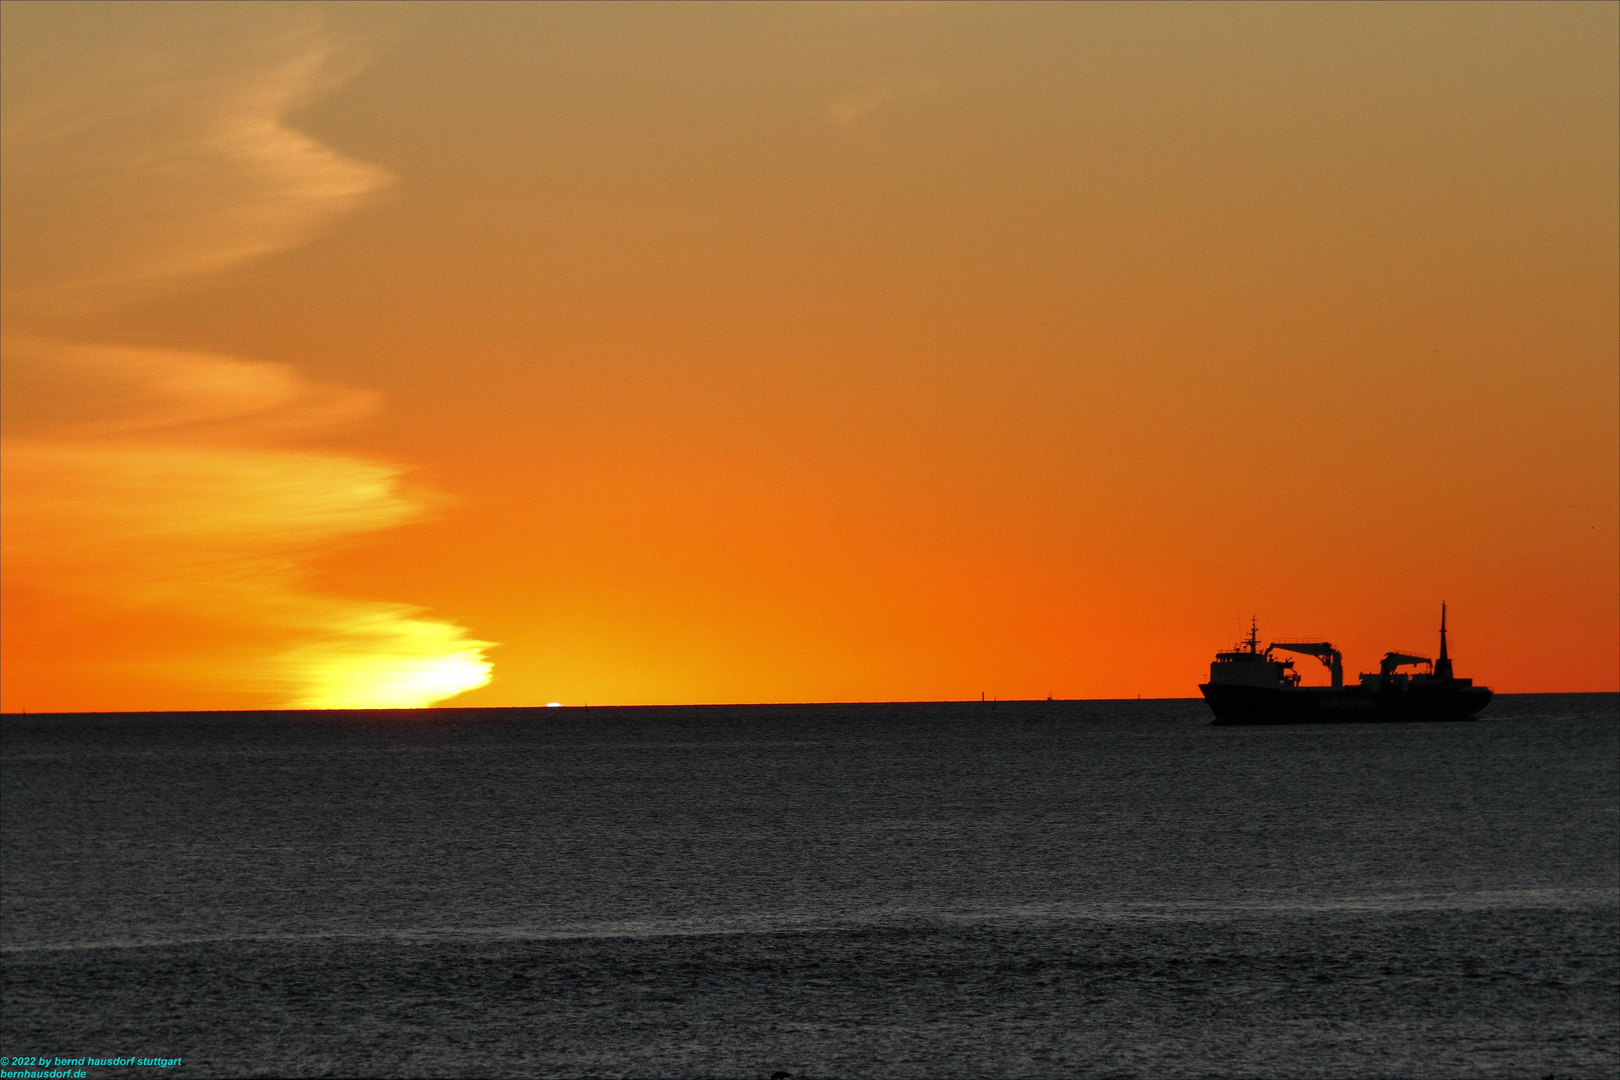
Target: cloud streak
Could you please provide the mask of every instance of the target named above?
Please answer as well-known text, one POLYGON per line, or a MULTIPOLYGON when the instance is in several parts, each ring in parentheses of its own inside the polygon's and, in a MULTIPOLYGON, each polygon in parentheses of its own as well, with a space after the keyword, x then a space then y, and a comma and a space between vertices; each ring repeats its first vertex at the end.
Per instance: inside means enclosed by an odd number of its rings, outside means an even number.
POLYGON ((42 5, 6 11, 3 223, 7 327, 23 327, 0 343, 4 411, 0 449, 0 572, 67 607, 182 613, 242 642, 237 662, 222 666, 176 652, 170 670, 297 707, 418 707, 488 682, 487 642, 410 604, 330 596, 307 585, 308 560, 338 543, 426 518, 437 500, 406 485, 402 467, 301 445, 376 408, 376 395, 308 381, 290 366, 225 355, 73 342, 51 328, 62 316, 129 303, 164 285, 218 271, 309 240, 323 223, 389 183, 385 170, 346 158, 286 125, 286 113, 342 81, 344 55, 314 9, 264 5, 90 5, 90 17, 70 5, 42 5), (52 53, 49 43, 75 31, 92 42, 73 67, 52 53))
POLYGON ((828 104, 823 113, 823 120, 831 126, 847 130, 857 129, 872 115, 896 103, 930 96, 937 91, 939 84, 937 78, 906 82, 884 82, 860 91, 839 97, 828 104))
POLYGON ((340 84, 353 68, 315 9, 231 4, 203 13, 197 5, 91 4, 59 12, 45 5, 12 7, 5 16, 3 201, 19 211, 5 214, 3 253, 7 300, 22 313, 91 309, 138 295, 158 282, 214 272, 306 242, 326 222, 392 182, 387 170, 345 157, 287 124, 287 114, 340 84), (69 38, 83 46, 66 57, 34 42, 49 35, 69 38))

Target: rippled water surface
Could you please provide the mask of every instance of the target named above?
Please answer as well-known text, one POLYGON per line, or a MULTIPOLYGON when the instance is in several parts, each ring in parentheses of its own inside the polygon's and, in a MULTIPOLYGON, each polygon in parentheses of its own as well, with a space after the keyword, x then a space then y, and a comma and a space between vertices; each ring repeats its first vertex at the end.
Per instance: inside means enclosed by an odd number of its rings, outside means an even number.
POLYGON ((1047 1076, 1597 1076, 1620 1071, 1620 697, 1504 696, 1475 724, 1219 729, 1198 701, 938 705, 11 717, 0 722, 0 1055, 183 1057, 166 1075, 1047 1076))

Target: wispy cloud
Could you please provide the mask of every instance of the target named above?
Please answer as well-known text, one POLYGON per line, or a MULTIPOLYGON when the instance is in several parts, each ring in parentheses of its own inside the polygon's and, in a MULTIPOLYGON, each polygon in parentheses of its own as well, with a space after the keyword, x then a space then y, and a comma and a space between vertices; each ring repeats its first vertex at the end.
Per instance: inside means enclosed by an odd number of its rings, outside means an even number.
POLYGON ((73 342, 50 329, 62 314, 129 302, 155 285, 217 271, 308 240, 321 223, 389 182, 386 171, 345 157, 286 125, 287 111, 342 81, 341 53, 313 8, 265 5, 94 5, 95 23, 82 50, 64 58, 50 51, 63 29, 37 20, 83 18, 69 5, 39 5, 5 16, 4 299, 13 333, 3 342, 3 441, 0 445, 0 542, 4 574, 67 604, 178 612, 210 622, 252 644, 247 662, 187 674, 305 707, 422 706, 488 682, 487 647, 458 625, 406 604, 325 595, 306 584, 308 559, 339 541, 423 519, 435 499, 406 485, 400 466, 306 447, 311 438, 376 408, 375 394, 313 383, 288 366, 233 356, 73 342))
POLYGON ((846 129, 856 129, 873 114, 896 103, 930 96, 937 91, 939 84, 937 78, 905 82, 884 82, 838 98, 827 104, 822 119, 831 126, 846 129))
POLYGON ((352 70, 352 62, 329 33, 317 9, 275 5, 221 5, 217 13, 200 5, 83 5, 8 5, 5 29, 3 120, 4 267, 6 299, 15 314, 101 306, 129 296, 132 287, 212 272, 305 242, 326 221, 393 181, 387 170, 338 154, 285 122, 289 112, 337 86, 352 70), (66 37, 78 45, 70 54, 52 48, 48 35, 66 37))

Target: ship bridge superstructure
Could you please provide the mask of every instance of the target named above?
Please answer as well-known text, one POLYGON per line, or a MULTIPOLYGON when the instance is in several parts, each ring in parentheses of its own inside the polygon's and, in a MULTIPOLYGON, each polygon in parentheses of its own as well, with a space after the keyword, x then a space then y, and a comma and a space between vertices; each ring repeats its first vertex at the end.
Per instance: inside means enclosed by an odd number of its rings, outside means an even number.
POLYGON ((1217 653, 1210 670, 1210 683, 1223 685, 1286 688, 1298 687, 1300 676, 1295 672, 1293 661, 1273 659, 1271 655, 1272 646, 1260 649, 1256 622, 1251 620, 1251 634, 1231 651, 1217 653))

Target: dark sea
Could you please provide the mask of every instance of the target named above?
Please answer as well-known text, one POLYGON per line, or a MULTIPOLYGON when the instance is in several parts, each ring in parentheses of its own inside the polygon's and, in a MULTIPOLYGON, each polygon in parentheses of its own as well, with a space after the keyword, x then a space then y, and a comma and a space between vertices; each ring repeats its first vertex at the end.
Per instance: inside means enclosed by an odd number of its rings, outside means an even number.
POLYGON ((1614 1077, 1620 1073, 1620 696, 1502 696, 1475 723, 1215 729, 1201 701, 1151 701, 6 717, 0 723, 0 960, 0 1056, 181 1061, 175 1066, 83 1067, 92 1076, 1169 1077, 1614 1077))

